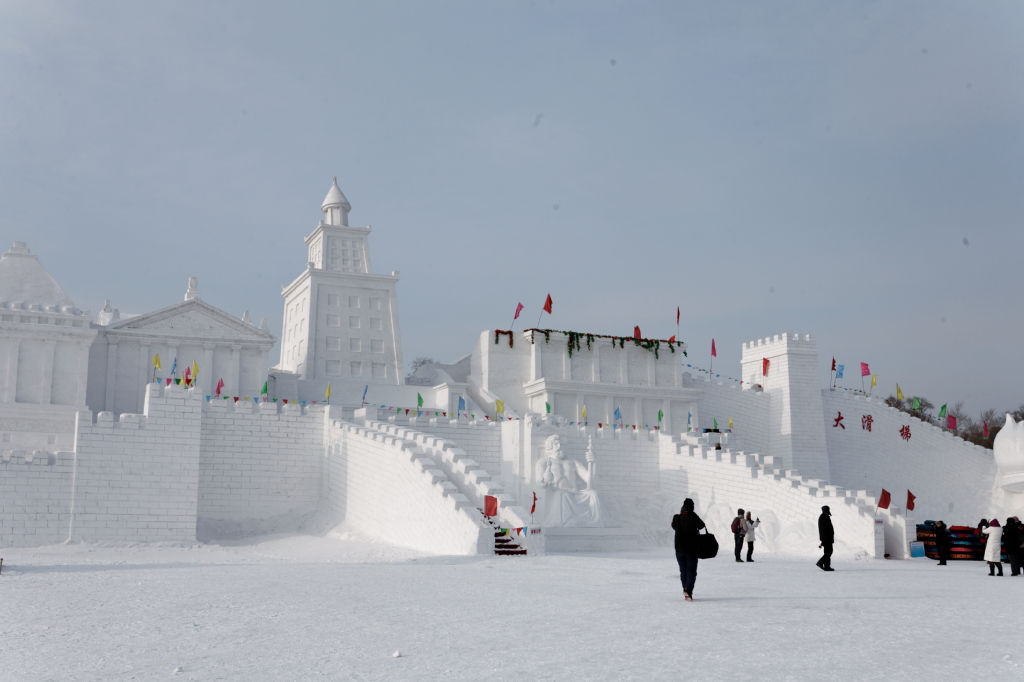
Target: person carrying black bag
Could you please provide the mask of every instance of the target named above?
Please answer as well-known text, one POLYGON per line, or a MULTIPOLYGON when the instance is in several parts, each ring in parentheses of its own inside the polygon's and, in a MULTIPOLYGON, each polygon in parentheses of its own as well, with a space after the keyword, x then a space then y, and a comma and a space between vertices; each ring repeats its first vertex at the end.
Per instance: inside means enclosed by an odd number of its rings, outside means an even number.
POLYGON ((671 526, 675 532, 674 542, 677 561, 679 565, 681 579, 685 600, 691 601, 697 573, 698 555, 698 539, 699 531, 705 528, 705 524, 694 511, 694 503, 692 499, 686 497, 679 514, 673 516, 671 526))

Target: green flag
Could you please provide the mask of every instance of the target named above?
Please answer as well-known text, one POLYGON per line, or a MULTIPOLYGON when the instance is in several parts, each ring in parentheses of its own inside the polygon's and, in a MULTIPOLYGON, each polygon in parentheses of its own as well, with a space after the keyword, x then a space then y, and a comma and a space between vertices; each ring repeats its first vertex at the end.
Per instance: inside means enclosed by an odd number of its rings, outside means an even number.
POLYGON ((912 409, 915 410, 919 410, 921 405, 921 399, 918 397, 914 397, 912 401, 912 409))
POLYGON ((947 415, 947 404, 943 404, 940 409, 938 416, 939 419, 945 418, 947 415))
POLYGON ((422 407, 424 403, 424 401, 422 396, 418 391, 417 396, 417 405, 418 407, 422 407))
POLYGON ((663 411, 660 409, 659 408, 658 415, 658 422, 660 423, 663 419, 663 411))
POLYGON ((549 402, 546 402, 545 405, 546 409, 546 413, 549 414, 551 413, 551 406, 549 402))
POLYGON ((714 418, 713 421, 713 428, 717 430, 718 428, 717 418, 714 418))
POLYGON ((268 381, 265 381, 265 382, 262 387, 261 391, 261 395, 264 395, 268 393, 268 381))

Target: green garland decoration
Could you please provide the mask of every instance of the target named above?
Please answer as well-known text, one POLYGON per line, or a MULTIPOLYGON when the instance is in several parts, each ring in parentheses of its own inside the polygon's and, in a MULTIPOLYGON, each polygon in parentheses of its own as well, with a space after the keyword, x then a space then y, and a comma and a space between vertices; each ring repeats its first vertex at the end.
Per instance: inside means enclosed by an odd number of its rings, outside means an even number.
MULTIPOLYGON (((619 349, 624 349, 626 341, 631 341, 635 347, 644 349, 655 354, 655 358, 660 358, 660 351, 663 343, 667 346, 672 354, 676 353, 676 347, 682 347, 685 342, 677 341, 672 342, 665 340, 616 336, 566 330, 559 330, 532 328, 524 330, 524 334, 530 332, 543 333, 545 337, 545 343, 550 343, 550 337, 552 332, 563 334, 567 337, 567 352, 570 358, 576 352, 581 350, 583 340, 585 340, 589 352, 596 338, 609 338, 613 348, 618 345, 619 349)), ((498 333, 510 334, 510 348, 512 331, 505 331, 495 330, 495 343, 498 343, 498 333)), ((535 343, 533 333, 530 337, 531 344, 535 343)), ((685 348, 682 352, 684 356, 689 357, 685 348)))
POLYGON ((502 335, 508 335, 508 343, 510 350, 514 345, 514 333, 510 330, 501 330, 495 329, 494 343, 496 346, 499 342, 499 337, 502 335))

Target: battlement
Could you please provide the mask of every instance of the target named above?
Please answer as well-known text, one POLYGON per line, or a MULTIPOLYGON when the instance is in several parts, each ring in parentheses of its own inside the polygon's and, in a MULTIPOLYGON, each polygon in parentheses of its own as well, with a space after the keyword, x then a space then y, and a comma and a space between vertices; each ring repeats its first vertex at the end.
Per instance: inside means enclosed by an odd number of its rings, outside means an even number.
POLYGON ((36 450, 7 449, 0 452, 0 463, 7 464, 30 465, 47 467, 51 467, 63 462, 61 461, 70 459, 72 453, 36 450))
POLYGON ((812 334, 783 333, 772 336, 753 340, 742 344, 742 352, 745 356, 749 353, 763 353, 768 351, 783 352, 790 350, 816 350, 816 341, 812 334))

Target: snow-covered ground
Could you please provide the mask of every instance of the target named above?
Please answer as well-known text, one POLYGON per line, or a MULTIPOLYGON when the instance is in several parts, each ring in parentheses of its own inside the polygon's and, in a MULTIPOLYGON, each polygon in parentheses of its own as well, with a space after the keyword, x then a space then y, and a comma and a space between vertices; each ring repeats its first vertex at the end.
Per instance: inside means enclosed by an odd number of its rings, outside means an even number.
POLYGON ((808 560, 756 554, 754 564, 735 564, 726 546, 718 558, 700 563, 694 603, 683 602, 674 555, 669 549, 631 554, 459 558, 426 556, 345 536, 276 537, 233 546, 153 547, 62 546, 5 550, 0 585, 0 680, 197 679, 291 680, 302 679, 414 680, 637 679, 1013 679, 1024 675, 1024 644, 1020 632, 1024 577, 989 578, 982 562, 955 562, 940 568, 932 560, 836 562, 834 574, 821 572, 808 560))

